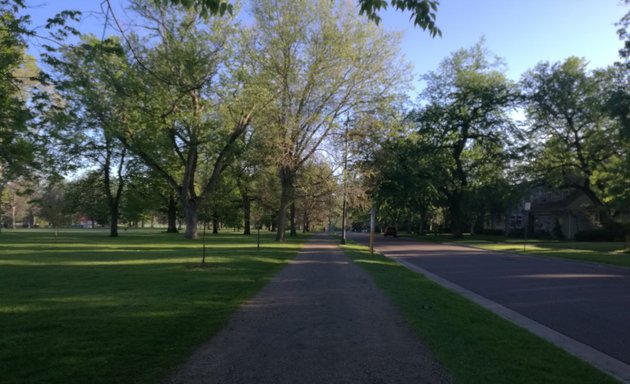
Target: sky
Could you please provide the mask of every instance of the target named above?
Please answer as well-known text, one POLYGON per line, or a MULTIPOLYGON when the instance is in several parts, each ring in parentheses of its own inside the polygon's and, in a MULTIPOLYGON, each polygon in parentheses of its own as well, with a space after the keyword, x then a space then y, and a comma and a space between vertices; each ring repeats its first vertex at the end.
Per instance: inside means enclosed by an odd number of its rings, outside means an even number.
MULTIPOLYGON (((421 86, 420 75, 436 69, 442 60, 458 49, 471 47, 483 37, 489 50, 506 61, 508 69, 507 76, 517 81, 523 73, 542 61, 558 62, 572 56, 584 57, 593 69, 610 65, 618 59, 618 51, 622 45, 617 36, 615 24, 630 8, 618 0, 442 0, 438 10, 437 23, 442 32, 442 37, 431 38, 429 34, 418 27, 414 27, 409 19, 410 14, 390 9, 381 14, 383 27, 388 30, 403 31, 402 52, 414 68, 415 94, 421 86)), ((85 14, 78 28, 83 32, 88 31, 100 36, 103 30, 103 16, 99 15, 101 0, 26 0, 35 26, 44 25, 45 19, 64 9, 79 9, 85 14)), ((122 7, 124 0, 110 0, 120 17, 124 18, 122 7)), ((37 54, 37 46, 31 51, 37 54)))
POLYGON ((443 33, 442 37, 431 38, 428 34, 420 29, 407 26, 409 16, 399 12, 388 11, 383 18, 383 24, 386 29, 404 29, 402 49, 408 60, 413 63, 417 76, 436 69, 441 61, 451 53, 461 48, 471 47, 483 37, 489 50, 505 60, 508 66, 507 77, 517 81, 524 72, 542 61, 558 62, 572 56, 584 57, 590 64, 591 69, 610 65, 618 59, 618 50, 623 46, 617 35, 615 24, 629 9, 617 0, 442 0, 438 10, 437 23, 443 33))

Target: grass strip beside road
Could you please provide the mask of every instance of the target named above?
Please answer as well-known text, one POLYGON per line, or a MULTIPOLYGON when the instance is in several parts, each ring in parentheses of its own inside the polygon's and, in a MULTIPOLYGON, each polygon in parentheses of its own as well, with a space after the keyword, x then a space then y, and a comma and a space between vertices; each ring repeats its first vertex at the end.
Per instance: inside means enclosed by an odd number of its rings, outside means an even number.
POLYGON ((52 232, 34 230, 2 231, 0 242, 0 384, 31 383, 154 383, 160 380, 198 345, 207 340, 222 328, 231 314, 246 300, 251 297, 294 257, 306 238, 291 239, 285 243, 272 242, 273 234, 265 233, 261 250, 256 250, 256 237, 230 233, 207 236, 207 267, 200 268, 202 240, 185 240, 182 236, 148 231, 130 231, 122 233, 119 238, 109 238, 105 231, 80 230, 61 232, 57 240, 52 232))
POLYGON ((456 239, 448 235, 426 235, 413 237, 419 241, 440 242, 445 242, 463 245, 467 245, 486 250, 521 253, 530 255, 563 258, 568 259, 630 267, 630 254, 624 252, 624 242, 589 242, 555 241, 532 239, 528 241, 524 249, 524 239, 507 239, 502 236, 467 235, 460 239, 456 239))
POLYGON ((478 305, 410 270, 390 259, 378 254, 370 255, 367 247, 353 244, 342 246, 354 262, 369 272, 377 285, 401 311, 411 326, 452 376, 457 383, 516 383, 594 384, 617 383, 614 379, 586 363, 519 327, 510 323, 478 305))

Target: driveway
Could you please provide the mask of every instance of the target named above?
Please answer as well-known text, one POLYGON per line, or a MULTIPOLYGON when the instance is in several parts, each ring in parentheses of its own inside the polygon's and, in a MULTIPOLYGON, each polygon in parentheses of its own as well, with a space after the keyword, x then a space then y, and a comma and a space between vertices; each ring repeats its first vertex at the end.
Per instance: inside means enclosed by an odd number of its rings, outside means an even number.
MULTIPOLYGON (((375 248, 388 256, 395 257, 417 266, 466 289, 515 311, 550 328, 619 360, 630 365, 630 268, 617 267, 549 258, 488 251, 453 245, 416 242, 403 239, 386 238, 376 235, 375 248)), ((363 233, 351 233, 348 238, 367 245, 369 236, 363 233)))

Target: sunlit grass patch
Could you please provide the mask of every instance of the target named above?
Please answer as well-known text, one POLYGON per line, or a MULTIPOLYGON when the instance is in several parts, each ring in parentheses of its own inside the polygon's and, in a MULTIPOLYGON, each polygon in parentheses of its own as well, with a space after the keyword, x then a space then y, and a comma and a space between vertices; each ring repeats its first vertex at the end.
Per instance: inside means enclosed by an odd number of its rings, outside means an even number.
POLYGON ((150 383, 158 381, 196 346, 216 333, 235 309, 268 282, 297 252, 305 237, 279 244, 272 241, 273 234, 265 233, 262 237, 262 247, 257 250, 256 237, 230 233, 206 236, 206 268, 198 268, 202 254, 202 240, 185 240, 182 236, 149 231, 121 231, 121 238, 108 238, 106 231, 78 230, 60 232, 58 239, 49 231, 17 230, 0 233, 0 363, 0 383, 150 383))
POLYGON ((444 242, 473 246, 478 248, 496 251, 514 252, 523 253, 539 256, 549 256, 583 261, 594 262, 630 267, 630 254, 624 252, 624 242, 589 242, 559 241, 535 239, 516 239, 490 235, 466 235, 462 238, 456 239, 446 233, 437 235, 428 235, 417 237, 421 241, 444 242))
POLYGON ((490 244, 474 244, 474 246, 479 248, 497 251, 503 251, 516 252, 534 255, 556 257, 576 260, 609 264, 630 267, 630 255, 623 252, 623 244, 617 243, 581 243, 565 242, 545 243, 541 243, 527 244, 524 248, 523 244, 506 243, 490 244))

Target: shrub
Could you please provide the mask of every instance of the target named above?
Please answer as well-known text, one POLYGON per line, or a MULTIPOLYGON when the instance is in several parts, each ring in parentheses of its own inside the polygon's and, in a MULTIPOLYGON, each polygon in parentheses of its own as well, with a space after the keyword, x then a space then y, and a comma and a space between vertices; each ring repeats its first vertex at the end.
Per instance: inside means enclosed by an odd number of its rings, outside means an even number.
POLYGON ((552 235, 554 239, 561 240, 565 239, 565 236, 562 230, 562 227, 558 219, 556 217, 554 226, 552 230, 552 235))
MULTIPOLYGON (((543 230, 537 230, 533 232, 529 231, 528 230, 527 236, 528 238, 535 239, 551 239, 552 235, 548 232, 543 230)), ((515 238, 524 238, 525 232, 526 231, 522 228, 518 228, 520 229, 515 229, 511 230, 508 234, 508 237, 515 238)))
POLYGON ((577 241, 595 241, 593 242, 602 241, 619 241, 623 240, 622 234, 617 231, 608 229, 600 228, 595 229, 582 230, 575 233, 574 239, 577 241))
POLYGON ((500 229, 484 229, 480 231, 479 234, 486 235, 494 235, 503 236, 505 233, 505 231, 500 229))

